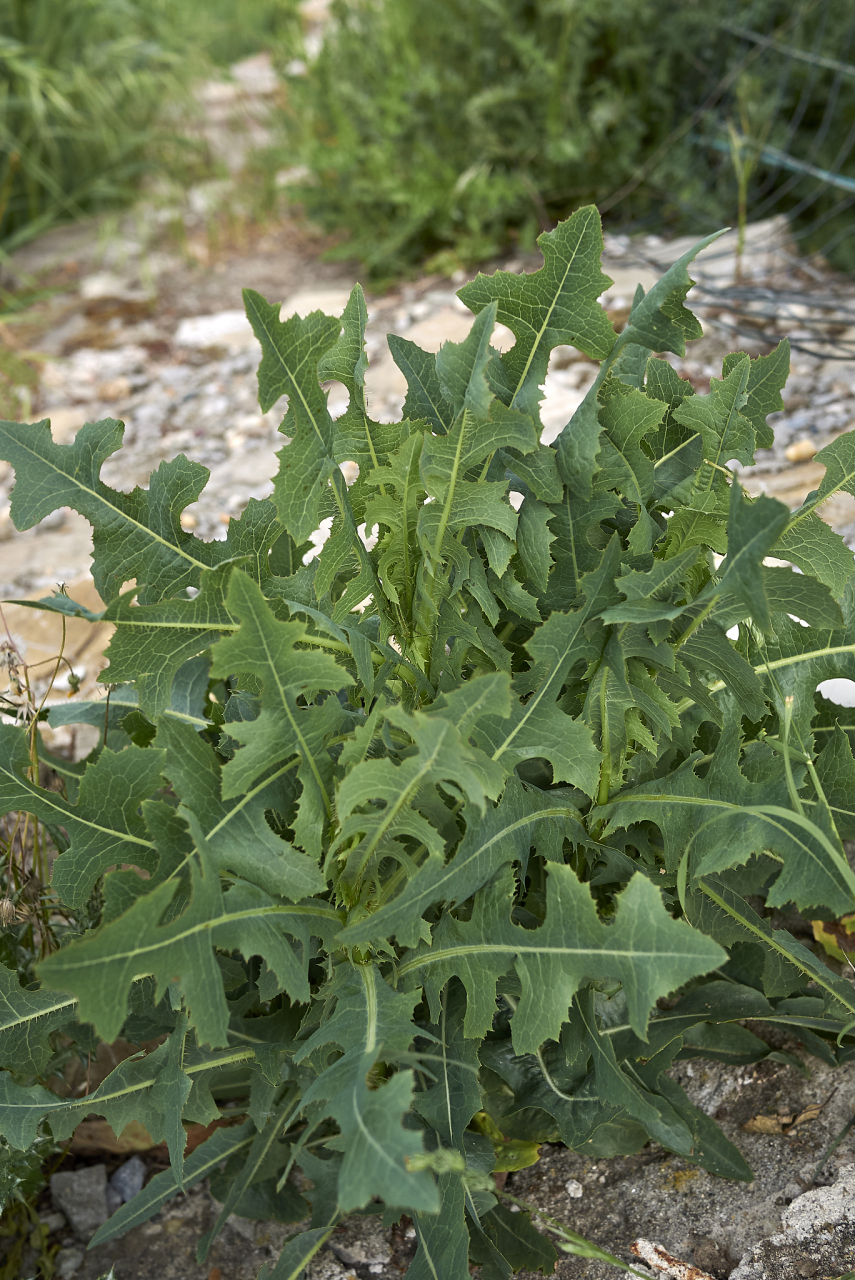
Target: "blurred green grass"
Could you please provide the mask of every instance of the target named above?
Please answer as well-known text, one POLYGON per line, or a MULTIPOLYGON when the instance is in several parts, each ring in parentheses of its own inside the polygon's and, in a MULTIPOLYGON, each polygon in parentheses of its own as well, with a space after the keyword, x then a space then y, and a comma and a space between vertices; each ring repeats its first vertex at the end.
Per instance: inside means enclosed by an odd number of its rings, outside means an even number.
POLYGON ((189 90, 194 80, 269 43, 295 14, 292 0, 147 0, 0 0, 0 251, 7 254, 56 223, 131 202, 143 176, 153 172, 186 173, 200 157, 182 131, 182 117, 193 110, 189 90))
POLYGON ((262 49, 271 51, 283 77, 281 104, 272 118, 275 142, 250 157, 238 198, 262 221, 277 217, 287 196, 336 239, 335 254, 360 260, 377 283, 425 269, 449 273, 513 248, 531 250, 538 234, 587 201, 599 204, 613 227, 702 232, 735 219, 738 184, 724 138, 735 119, 741 155, 754 156, 744 122, 757 119, 757 138, 809 165, 777 199, 763 164, 753 162, 745 201, 749 217, 787 208, 799 222, 810 250, 834 240, 836 266, 855 266, 851 212, 832 189, 814 199, 809 166, 835 166, 844 123, 855 119, 855 81, 837 82, 827 60, 853 16, 848 0, 625 0, 333 0, 327 39, 310 57, 302 45, 300 0, 0 0, 0 256, 61 221, 130 204, 146 174, 170 178, 172 191, 206 177, 222 177, 193 128, 193 84, 262 49), (693 118, 692 111, 717 91, 746 50, 729 27, 734 18, 762 33, 777 28, 801 53, 791 63, 763 51, 715 101, 716 118, 693 118), (283 195, 276 175, 303 169, 309 178, 283 195))
POLYGON ((298 0, 181 0, 170 7, 170 18, 177 42, 185 48, 195 48, 215 65, 225 67, 264 48, 271 48, 291 38, 299 24, 298 0))
MULTIPOLYGON (((503 0, 333 0, 334 24, 308 75, 286 75, 287 98, 281 121, 283 162, 307 166, 311 179, 296 191, 310 216, 342 238, 336 254, 360 258, 376 280, 427 266, 446 273, 516 247, 530 251, 538 234, 586 202, 597 203, 612 227, 701 234, 736 219, 739 187, 731 157, 716 150, 727 121, 758 118, 760 139, 831 169, 855 117, 855 83, 833 68, 855 20, 850 0, 503 0), (799 53, 793 60, 771 51, 765 37, 774 30, 799 53), (764 38, 747 46, 731 26, 736 21, 764 38)), ((761 217, 785 208, 819 223, 812 250, 831 235, 832 216, 853 222, 832 188, 813 199, 817 181, 808 175, 806 182, 792 182, 783 200, 765 200, 761 217)), ((746 195, 749 218, 768 183, 768 166, 756 163, 746 195)))

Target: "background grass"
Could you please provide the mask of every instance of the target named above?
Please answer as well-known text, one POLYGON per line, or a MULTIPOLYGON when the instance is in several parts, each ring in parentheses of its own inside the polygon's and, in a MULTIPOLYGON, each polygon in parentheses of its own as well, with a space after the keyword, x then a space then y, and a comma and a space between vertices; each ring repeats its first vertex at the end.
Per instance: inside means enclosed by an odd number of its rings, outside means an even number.
POLYGON ((156 137, 164 99, 175 99, 186 83, 178 51, 162 39, 162 14, 156 6, 144 7, 129 0, 0 0, 0 244, 7 252, 61 218, 69 218, 129 198, 146 164, 146 155, 156 137))
POLYGON ((143 176, 157 170, 181 174, 198 162, 198 153, 182 134, 182 123, 193 109, 189 90, 194 80, 283 37, 294 21, 296 0, 105 0, 0 0, 0 248, 7 253, 59 221, 131 202, 143 176))
POLYGON ((267 191, 266 216, 275 205, 275 173, 304 166, 309 180, 288 192, 325 231, 336 233, 340 257, 357 257, 375 281, 428 268, 448 272, 516 247, 530 250, 538 233, 586 202, 598 203, 612 227, 701 233, 735 219, 740 198, 750 217, 788 210, 808 249, 828 252, 836 266, 855 267, 854 198, 816 179, 816 170, 837 169, 855 179, 855 77, 835 71, 829 61, 850 56, 855 14, 851 0, 528 0, 334 0, 327 38, 317 58, 304 55, 297 0, 0 0, 0 251, 10 251, 57 221, 131 202, 145 173, 166 172, 188 185, 200 174, 201 145, 186 138, 192 83, 262 48, 271 50, 286 82, 276 144, 257 159, 246 184, 267 191), (745 44, 732 23, 766 34, 778 27, 800 58, 745 44), (797 165, 783 176, 763 158, 762 147, 783 150, 797 165))
MULTIPOLYGON (((761 140, 830 167, 855 116, 855 82, 816 62, 793 60, 746 43, 727 25, 736 22, 765 34, 785 23, 785 39, 813 56, 838 52, 855 15, 850 0, 702 0, 336 0, 334 25, 308 76, 289 76, 283 155, 307 165, 312 179, 299 191, 306 208, 326 229, 346 232, 339 253, 359 256, 374 276, 395 275, 425 261, 441 269, 482 260, 515 243, 528 250, 539 232, 587 201, 606 207, 611 225, 702 231, 734 219, 738 184, 731 155, 708 144, 728 139, 727 118, 750 149, 761 140), (688 127, 695 108, 712 98, 712 110, 688 127), (833 119, 823 124, 833 98, 833 119), (727 81, 742 60, 742 73, 727 81)), ((804 204, 806 187, 797 176, 781 199, 792 210, 804 204)), ((768 184, 769 166, 754 164, 748 202, 768 184)), ((835 194, 808 200, 810 217, 834 205, 835 194)))

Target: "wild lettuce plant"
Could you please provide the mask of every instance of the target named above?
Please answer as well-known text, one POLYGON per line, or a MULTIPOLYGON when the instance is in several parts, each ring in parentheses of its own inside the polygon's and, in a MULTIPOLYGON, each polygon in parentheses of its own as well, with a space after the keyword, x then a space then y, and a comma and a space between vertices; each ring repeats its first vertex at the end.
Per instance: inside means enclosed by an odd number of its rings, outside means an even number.
POLYGON ((133 1117, 168 1146, 172 1163, 95 1235, 108 1241, 208 1175, 223 1210, 198 1250, 203 1258, 230 1213, 310 1224, 288 1242, 270 1278, 296 1277, 347 1213, 410 1214, 419 1240, 410 1280, 467 1280, 470 1260, 497 1278, 523 1266, 550 1269, 555 1254, 524 1213, 511 1215, 491 1174, 536 1158, 538 1143, 559 1141, 598 1158, 636 1150, 650 1140, 724 1177, 751 1179, 742 1155, 667 1073, 675 1060, 696 1056, 751 1063, 771 1050, 743 1021, 787 1030, 829 1063, 855 1054, 853 985, 768 917, 786 903, 829 921, 855 909, 855 879, 841 842, 855 837, 855 765, 850 734, 815 690, 827 677, 855 677, 855 579, 852 554, 818 511, 840 489, 855 493, 855 439, 846 433, 819 453, 826 476, 798 510, 745 492, 731 468, 769 445, 789 362, 786 342, 765 356, 728 355, 709 395, 697 395, 660 353, 679 352, 702 328, 685 306, 692 250, 635 303, 620 335, 602 310, 601 233, 597 210, 585 207, 540 240, 544 266, 530 275, 480 275, 459 293, 475 316, 469 337, 429 355, 402 336, 388 341, 409 386, 401 422, 374 422, 365 396, 365 298, 357 285, 342 316, 279 317, 280 308, 248 289, 246 309, 263 351, 258 377, 261 409, 289 397, 273 496, 249 504, 221 541, 203 542, 181 528, 181 511, 203 491, 207 470, 181 456, 159 466, 146 489, 118 493, 99 480, 100 464, 122 446, 121 422, 87 423, 68 446, 53 442, 48 424, 0 423, 0 453, 17 471, 11 514, 21 530, 68 504, 94 526, 93 577, 106 609, 95 615, 59 592, 37 607, 113 623, 105 701, 51 708, 48 721, 104 725, 102 744, 54 790, 40 785, 38 723, 0 726, 0 801, 59 834, 51 890, 66 910, 82 912, 100 894, 102 918, 41 961, 36 986, 3 969, 0 1131, 9 1147, 26 1151, 45 1122, 60 1140, 93 1110, 119 1131, 133 1117), (91 1096, 65 1099, 48 1090, 44 1073, 57 1037, 92 1030, 102 1039, 160 1040, 159 1048, 121 1063, 91 1096), (567 343, 601 362, 596 383, 552 447, 540 442, 539 401, 551 350, 567 343), (224 1122, 185 1159, 185 1121, 224 1122), (333 526, 320 554, 305 564, 309 535, 329 516, 333 526), (323 383, 346 386, 348 410, 334 422, 323 383), (516 336, 503 355, 490 345, 497 321, 516 336), (341 463, 358 463, 358 479, 347 485, 341 463))

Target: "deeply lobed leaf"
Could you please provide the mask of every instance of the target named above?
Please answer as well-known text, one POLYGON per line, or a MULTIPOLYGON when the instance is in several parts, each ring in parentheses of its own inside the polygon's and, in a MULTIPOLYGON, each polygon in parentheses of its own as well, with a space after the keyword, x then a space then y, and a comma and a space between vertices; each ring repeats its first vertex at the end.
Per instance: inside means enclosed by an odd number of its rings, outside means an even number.
POLYGON ((198 1250, 202 1258, 230 1213, 303 1217, 307 1204, 286 1181, 295 1164, 310 1182, 311 1227, 286 1245, 273 1274, 296 1280, 345 1212, 366 1210, 372 1198, 412 1215, 418 1240, 411 1280, 551 1267, 555 1256, 526 1218, 500 1204, 490 1174, 536 1159, 540 1142, 559 1140, 599 1157, 634 1151, 651 1138, 723 1177, 750 1178, 744 1159, 666 1074, 681 1057, 757 1063, 770 1047, 740 1023, 748 1017, 787 1030, 831 1064, 855 1053, 855 1003, 847 983, 764 915, 788 904, 829 918, 855 912, 855 878, 842 844, 855 833, 853 737, 816 690, 826 678, 855 678, 853 555, 818 515, 833 492, 855 492, 855 443, 846 434, 820 452, 826 477, 798 511, 746 494, 728 467, 772 443, 766 415, 781 409, 788 345, 754 359, 733 352, 703 397, 653 352, 680 351, 701 329, 685 306, 694 247, 646 295, 640 289, 620 335, 603 312, 600 219, 589 207, 540 238, 544 267, 531 274, 480 275, 460 292, 475 318, 468 336, 433 355, 396 336, 388 344, 408 386, 402 422, 375 422, 366 397, 366 299, 356 285, 342 316, 280 317, 280 308, 249 289, 244 298, 262 350, 258 389, 263 410, 287 397, 273 498, 251 502, 224 542, 202 543, 180 528, 181 510, 199 495, 207 473, 182 457, 160 466, 147 489, 121 495, 101 483, 100 466, 121 444, 121 423, 87 423, 70 446, 54 444, 46 424, 0 424, 0 454, 16 468, 12 515, 22 529, 67 504, 92 521, 101 613, 59 595, 30 605, 115 626, 109 650, 111 701, 49 708, 50 724, 95 724, 102 739, 84 763, 47 755, 36 724, 0 725, 0 800, 35 819, 57 844, 51 887, 73 927, 37 966, 40 986, 1 970, 0 1133, 25 1148, 45 1117, 58 1137, 94 1108, 119 1131, 131 1114, 168 1143, 173 1165, 98 1233, 101 1241, 152 1215, 177 1190, 214 1171, 223 1211, 198 1250), (90 1023, 98 1036, 162 1044, 122 1064, 87 1098, 60 1099, 43 1086, 69 1037, 83 1044, 90 1023), (589 393, 552 448, 540 441, 539 397, 552 349, 570 343, 603 363, 589 393), (218 1130, 185 1163, 183 1121, 216 1119, 226 1096, 249 1118, 218 1130), (323 383, 347 389, 348 410, 333 421, 323 383), (331 517, 330 538, 306 565, 307 537, 331 517), (497 321, 516 338, 504 355, 490 345, 497 321), (358 463, 358 478, 345 484, 342 463, 358 463))

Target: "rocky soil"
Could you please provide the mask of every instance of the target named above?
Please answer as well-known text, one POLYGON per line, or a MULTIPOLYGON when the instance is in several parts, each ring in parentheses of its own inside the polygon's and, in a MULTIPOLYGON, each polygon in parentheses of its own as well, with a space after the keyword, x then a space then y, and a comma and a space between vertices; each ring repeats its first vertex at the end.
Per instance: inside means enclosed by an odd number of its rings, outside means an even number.
MULTIPOLYGON (((755 1178, 750 1184, 723 1181, 652 1144, 635 1156, 595 1161, 560 1147, 545 1147, 536 1166, 508 1176, 505 1190, 633 1265, 638 1274, 684 1280, 808 1280, 839 1277, 855 1265, 855 1134, 849 1134, 820 1169, 825 1152, 855 1112, 855 1062, 833 1071, 809 1058, 804 1071, 770 1060, 743 1069, 697 1060, 680 1064, 674 1075, 696 1103, 713 1116, 750 1162, 755 1178), (649 1270, 631 1251, 637 1240, 650 1242, 683 1267, 649 1270)), ((170 1202, 152 1219, 120 1239, 87 1251, 87 1239, 126 1194, 129 1198, 142 1175, 162 1168, 162 1151, 133 1156, 69 1157, 70 1170, 55 1175, 40 1212, 59 1248, 56 1260, 59 1279, 96 1280, 112 1267, 118 1280, 254 1280, 265 1261, 272 1265, 283 1242, 301 1224, 258 1223, 233 1215, 204 1265, 195 1261, 196 1244, 220 1208, 203 1185, 170 1202)), ((307 1270, 306 1280, 401 1280, 415 1252, 414 1231, 407 1218, 388 1230, 374 1217, 362 1217, 343 1224, 307 1270)), ((612 1280, 620 1273, 609 1263, 559 1253, 557 1280, 612 1280)), ((521 1272, 521 1280, 535 1280, 533 1273, 521 1272)))
MULTIPOLYGON (((51 419, 54 439, 67 443, 85 421, 114 416, 125 422, 125 447, 105 467, 104 479, 122 490, 144 484, 161 461, 181 452, 210 468, 210 483, 182 520, 204 538, 217 538, 249 499, 271 492, 284 405, 261 415, 256 402, 257 349, 241 309, 240 288, 248 284, 292 313, 340 312, 357 277, 355 269, 320 261, 321 239, 286 216, 264 227, 234 220, 234 184, 191 187, 177 212, 187 233, 178 249, 163 238, 163 209, 134 214, 108 235, 104 223, 57 231, 18 255, 11 268, 20 285, 39 280, 52 290, 15 324, 0 325, 0 340, 39 358, 40 383, 21 416, 51 419)), ((700 1060, 679 1064, 679 1081, 742 1150, 756 1174, 752 1184, 725 1183, 652 1145, 636 1156, 598 1162, 560 1148, 545 1148, 537 1166, 509 1176, 506 1189, 649 1274, 681 1280, 792 1280, 796 1277, 837 1277, 855 1265, 855 1133, 850 1132, 821 1169, 822 1157, 855 1111, 855 1062, 835 1072, 809 1058, 804 1069, 771 1059, 739 1069, 700 1060), (678 1261, 650 1271, 630 1250, 639 1237, 661 1247, 678 1261), (812 1102, 822 1107, 798 1120, 812 1102)), ((204 1185, 177 1199, 122 1239, 86 1252, 91 1233, 133 1185, 162 1167, 162 1154, 117 1145, 74 1149, 39 1206, 58 1246, 57 1277, 93 1280, 114 1266, 115 1280, 253 1280, 294 1227, 232 1218, 204 1266, 194 1262, 196 1241, 212 1220, 215 1205, 204 1185)), ((742 478, 750 490, 768 492, 795 507, 824 472, 812 457, 823 444, 855 424, 855 358, 841 361, 839 344, 795 354, 783 412, 775 416, 775 443, 742 478)), ((399 414, 405 385, 385 346, 386 333, 401 333, 430 351, 465 336, 472 318, 454 294, 462 281, 428 277, 369 298, 369 389, 374 416, 388 418, 399 414)), ((64 581, 75 598, 98 605, 89 572, 90 527, 71 510, 59 511, 25 534, 14 531, 7 511, 14 475, 0 462, 0 599, 37 597, 64 581)), ((761 337, 737 338, 735 315, 710 302, 701 312, 706 333, 675 366, 703 393, 728 350, 767 351, 770 332, 810 335, 812 277, 792 259, 781 225, 768 222, 752 230, 743 274, 758 283, 786 280, 809 296, 800 316, 787 311, 766 321, 761 337)), ((388 1231, 370 1216, 341 1226, 307 1271, 308 1280, 399 1280, 415 1251, 414 1232, 406 1219, 388 1231)), ((207 127, 236 172, 247 136, 257 139, 270 86, 269 64, 257 59, 207 97, 207 127)), ((625 318, 637 283, 649 286, 683 247, 652 239, 639 245, 610 238, 603 267, 615 282, 603 300, 618 325, 625 318)), ((552 439, 568 420, 595 375, 595 366, 572 347, 554 352, 545 386, 544 439, 552 439)), ((56 651, 55 624, 48 616, 8 604, 3 610, 14 640, 32 663, 56 651)), ((105 637, 83 623, 71 623, 67 650, 87 689, 95 689, 105 637)), ((698 276, 714 287, 734 275, 734 242, 726 238, 699 261, 698 276)), ((602 1280, 619 1274, 610 1264, 561 1253, 556 1274, 563 1280, 602 1280)), ((825 517, 855 543, 855 500, 844 496, 827 505, 825 517)), ((347 406, 343 387, 329 387, 333 414, 347 406)), ((510 269, 537 269, 533 260, 489 264, 510 269)))

